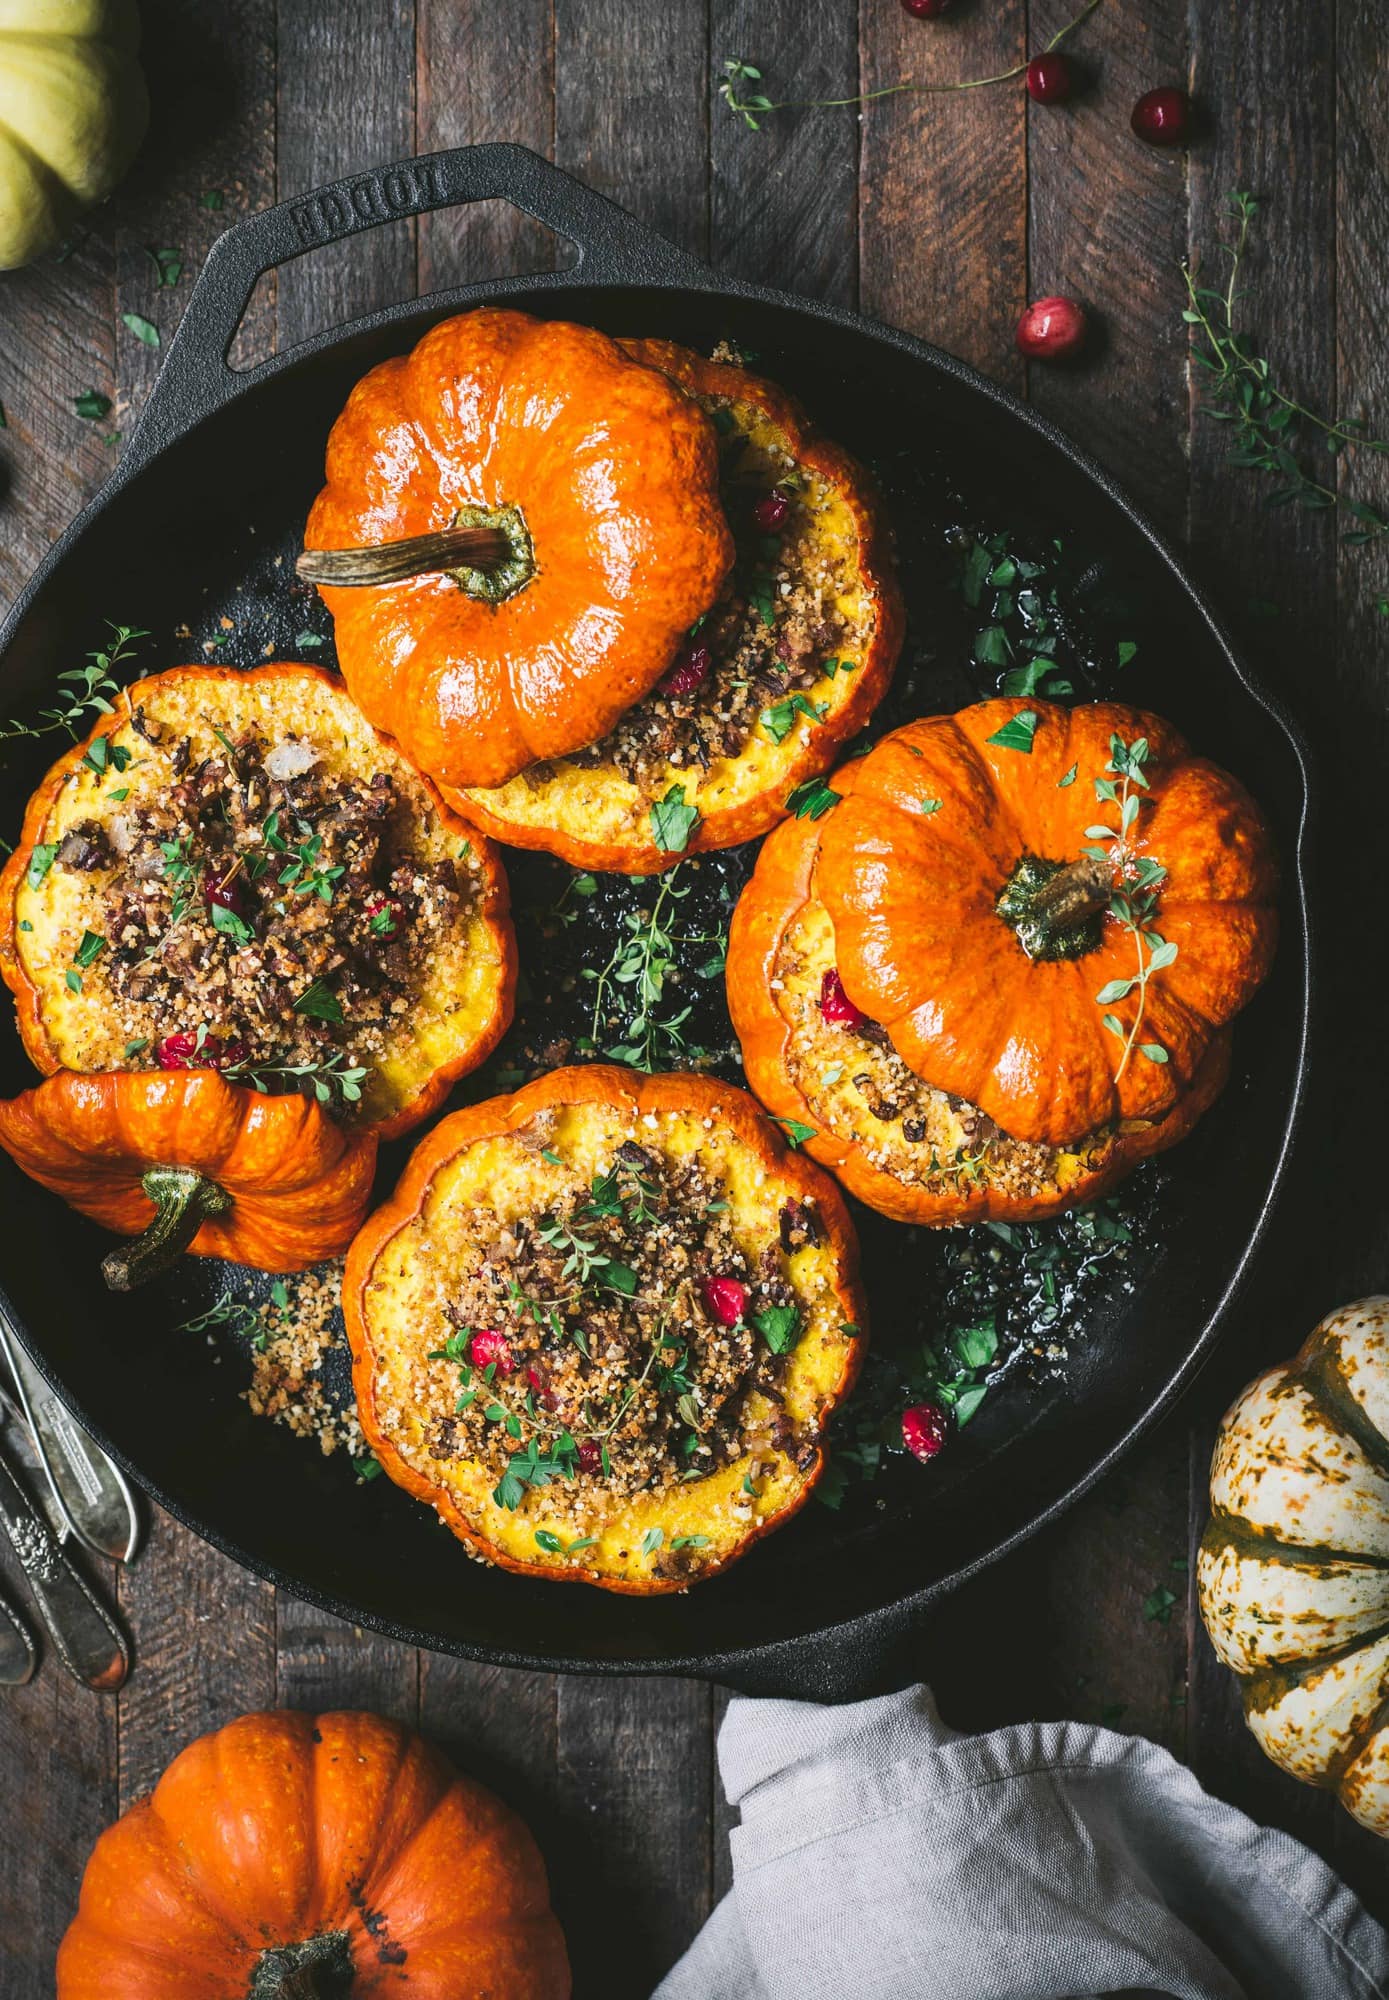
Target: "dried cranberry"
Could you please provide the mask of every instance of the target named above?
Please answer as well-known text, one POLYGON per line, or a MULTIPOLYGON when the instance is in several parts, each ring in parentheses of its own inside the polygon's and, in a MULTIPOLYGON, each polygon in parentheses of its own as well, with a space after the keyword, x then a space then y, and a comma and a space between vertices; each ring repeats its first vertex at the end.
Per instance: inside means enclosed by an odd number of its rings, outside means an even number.
POLYGON ((238 1038, 204 1036, 201 1041, 194 1031, 179 1031, 164 1038, 155 1047, 155 1061, 162 1070, 178 1070, 196 1067, 223 1071, 247 1061, 250 1052, 246 1043, 238 1038))
POLYGON ((545 1408, 551 1410, 556 1409, 558 1400, 550 1384, 546 1372, 534 1362, 527 1366, 526 1377, 528 1386, 537 1401, 545 1408))
POLYGON ((757 527, 765 533, 772 534, 780 529, 788 516, 790 505, 788 495, 778 490, 774 490, 754 505, 753 517, 757 527))
POLYGON ((939 1406, 932 1403, 925 1403, 906 1408, 902 1416, 902 1435, 905 1446, 917 1459, 924 1463, 934 1458, 943 1449, 948 1437, 948 1419, 939 1406))
POLYGON ((1087 331, 1087 320, 1083 308, 1072 298, 1056 295, 1035 301, 1027 307, 1017 326, 1015 340, 1017 349, 1029 358, 1046 361, 1059 361, 1072 357, 1084 343, 1087 331))
POLYGON ((823 974, 819 1003, 820 1011, 825 1022, 855 1028, 862 1026, 868 1017, 849 1000, 837 970, 831 967, 823 974))
POLYGON ((506 1337, 499 1330, 477 1329, 471 1336, 467 1350, 469 1363, 481 1370, 493 1366, 497 1376, 506 1377, 514 1372, 516 1364, 506 1337))
POLYGON ((953 4, 953 0, 901 0, 902 8, 911 16, 922 19, 936 18, 948 11, 949 7, 953 4))
POLYGON ((717 1321, 727 1327, 736 1326, 742 1319, 748 1295, 748 1286, 737 1279, 725 1276, 704 1279, 702 1288, 706 1306, 717 1321))
POLYGON ((677 696, 687 694, 703 683, 711 668, 712 658, 708 648, 700 645, 686 647, 661 683, 661 693, 677 696))
POLYGON ((1066 56, 1058 51, 1046 51, 1032 58, 1026 69, 1026 87, 1033 100, 1043 104, 1065 103, 1071 97, 1074 86, 1073 72, 1066 56))
POLYGON ((602 1452, 600 1444, 592 1438, 581 1440, 578 1444, 577 1464, 581 1472, 590 1473, 601 1469, 602 1461, 602 1452))
POLYGON ((1150 90, 1138 99, 1131 114, 1131 126, 1136 135, 1150 144, 1161 146, 1179 145, 1188 134, 1191 118, 1191 101, 1185 92, 1173 85, 1150 90))
POLYGON ((219 906, 239 916, 245 915, 246 903, 245 882, 239 873, 229 874, 226 870, 210 865, 204 869, 202 880, 202 894, 209 904, 219 906))

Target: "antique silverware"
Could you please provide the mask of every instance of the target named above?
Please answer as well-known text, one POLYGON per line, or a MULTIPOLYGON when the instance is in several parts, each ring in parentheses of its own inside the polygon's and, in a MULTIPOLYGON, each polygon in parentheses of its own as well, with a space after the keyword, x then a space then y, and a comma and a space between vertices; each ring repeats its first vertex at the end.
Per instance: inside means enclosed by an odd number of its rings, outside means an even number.
POLYGON ((14 1548, 44 1624, 63 1663, 79 1682, 99 1691, 113 1691, 122 1685, 129 1671, 129 1651, 122 1631, 67 1556, 4 1453, 0 1448, 0 1523, 14 1548))
POLYGON ((0 1304, 0 1354, 7 1362, 15 1387, 16 1412, 25 1425, 60 1518, 72 1535, 93 1553, 128 1563, 138 1550, 142 1521, 134 1496, 118 1467, 82 1428, 31 1363, 15 1332, 12 1318, 0 1304))
POLYGON ((21 1615, 4 1594, 0 1592, 0 1686, 18 1686, 28 1681, 35 1671, 38 1655, 34 1639, 21 1615))

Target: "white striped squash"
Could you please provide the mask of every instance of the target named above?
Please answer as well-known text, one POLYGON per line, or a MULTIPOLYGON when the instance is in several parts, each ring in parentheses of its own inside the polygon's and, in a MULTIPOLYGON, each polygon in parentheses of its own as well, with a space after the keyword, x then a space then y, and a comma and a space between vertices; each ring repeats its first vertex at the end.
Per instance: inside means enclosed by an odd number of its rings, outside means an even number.
POLYGON ((1238 1399, 1223 1421, 1210 1472, 1212 1516, 1198 1559, 1199 1604, 1218 1657, 1241 1677, 1247 1722, 1268 1757, 1298 1779, 1333 1789, 1354 1816, 1378 1835, 1389 1836, 1389 1296, 1374 1296, 1342 1308, 1321 1323, 1292 1362, 1260 1376, 1238 1399))

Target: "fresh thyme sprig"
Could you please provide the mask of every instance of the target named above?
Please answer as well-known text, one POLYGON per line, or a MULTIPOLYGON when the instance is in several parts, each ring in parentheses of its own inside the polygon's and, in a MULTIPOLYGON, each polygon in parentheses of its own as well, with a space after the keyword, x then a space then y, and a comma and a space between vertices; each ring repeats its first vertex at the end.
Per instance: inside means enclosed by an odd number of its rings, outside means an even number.
POLYGON ((1127 1031, 1118 1015, 1106 1011, 1103 1023, 1123 1044, 1115 1081, 1122 1079, 1135 1047, 1149 1060, 1162 1065, 1170 1059, 1166 1047, 1156 1040, 1138 1042, 1151 975, 1174 962, 1179 948, 1152 928, 1161 884, 1167 871, 1155 858, 1134 854, 1129 838, 1139 819, 1148 782, 1144 771, 1151 752, 1147 738, 1138 738, 1127 745, 1115 734, 1110 740, 1109 775, 1094 780, 1097 799, 1118 808, 1119 827, 1097 824, 1086 829, 1088 839, 1109 844, 1086 847, 1085 852, 1112 865, 1116 876, 1109 912, 1132 933, 1138 968, 1132 977, 1108 981, 1095 996, 1098 1003, 1108 1008, 1137 990, 1138 998, 1133 1020, 1127 1031))
POLYGON ((115 678, 116 669, 133 655, 136 642, 150 635, 145 630, 107 622, 111 638, 106 648, 89 652, 86 666, 62 671, 55 677, 63 691, 59 705, 41 710, 39 722, 30 725, 15 719, 0 725, 0 741, 22 737, 35 738, 62 729, 76 742, 80 725, 85 725, 93 715, 112 715, 121 689, 115 678))
POLYGON ((247 1083, 261 1093, 267 1092, 270 1078, 288 1078, 296 1083, 309 1082, 319 1103, 330 1104, 337 1095, 349 1104, 359 1101, 362 1094, 362 1083, 369 1073, 366 1067, 343 1067, 346 1060, 345 1052, 339 1051, 324 1059, 296 1064, 281 1064, 249 1061, 228 1065, 223 1074, 230 1078, 247 1083))
POLYGON ((603 1050, 609 1057, 645 1072, 682 1063, 690 1054, 683 1030, 692 1010, 689 1004, 663 1016, 657 1012, 670 986, 679 982, 681 951, 693 946, 710 946, 712 955, 698 970, 701 976, 712 977, 721 969, 727 941, 723 933, 680 929, 672 921, 674 907, 689 894, 692 884, 680 882, 680 863, 662 877, 651 912, 639 909, 626 912, 624 934, 600 972, 585 967, 582 976, 594 984, 591 1030, 592 1045, 600 1049, 608 1010, 622 988, 636 1004, 623 1025, 623 1040, 603 1050))
POLYGON ((1295 504, 1320 511, 1338 507, 1358 525, 1343 533, 1345 543, 1363 546, 1389 535, 1389 515, 1366 501, 1347 496, 1310 474, 1291 448, 1299 425, 1320 434, 1331 454, 1360 449, 1375 453, 1389 452, 1389 441, 1372 435, 1363 419, 1324 417, 1286 394, 1273 379, 1269 361, 1255 352, 1252 336, 1239 328, 1239 277, 1259 203, 1251 193, 1237 190, 1230 195, 1226 211, 1236 225, 1233 238, 1220 246, 1229 264, 1223 288, 1201 284, 1189 263, 1182 266, 1189 300, 1182 317, 1193 330, 1192 360, 1203 370, 1208 400, 1199 406, 1209 418, 1235 426, 1228 458, 1233 465, 1274 475, 1281 481, 1268 496, 1268 506, 1295 504))
MULTIPOLYGON (((802 99, 770 100, 759 88, 742 95, 748 85, 760 86, 764 80, 761 70, 748 62, 737 58, 724 61, 724 76, 717 93, 750 130, 759 131, 762 118, 770 113, 793 108, 849 108, 904 94, 947 94, 1007 83, 1026 74, 1027 60, 995 75, 943 83, 904 82, 838 99, 802 99)), ((1081 10, 1046 43, 1044 52, 1052 51, 1073 34, 1099 5, 1101 0, 1087 0, 1081 10)))

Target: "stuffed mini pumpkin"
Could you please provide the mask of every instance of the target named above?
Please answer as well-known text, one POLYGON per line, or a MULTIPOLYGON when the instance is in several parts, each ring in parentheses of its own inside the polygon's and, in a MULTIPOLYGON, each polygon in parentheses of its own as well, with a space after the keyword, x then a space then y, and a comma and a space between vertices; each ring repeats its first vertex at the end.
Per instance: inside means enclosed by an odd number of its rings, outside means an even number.
POLYGON ((501 561, 322 592, 335 620, 338 655, 353 695, 373 724, 395 736, 422 771, 452 787, 501 785, 534 760, 559 756, 599 739, 666 672, 687 629, 715 602, 733 551, 719 503, 716 437, 707 416, 666 375, 632 357, 595 329, 486 306, 439 324, 406 356, 375 367, 354 389, 328 440, 325 486, 311 509, 305 536, 308 552, 376 549, 463 526, 491 531, 504 547, 501 561))
POLYGON ((377 1141, 348 1135, 316 1102, 296 1095, 272 1097, 230 1083, 212 1070, 186 1070, 178 1074, 58 1074, 0 1106, 0 1144, 26 1174, 99 1223, 139 1242, 106 1258, 103 1270, 112 1289, 127 1290, 157 1274, 185 1250, 277 1272, 290 1272, 344 1253, 369 1207, 377 1141))
POLYGON ((461 810, 507 844, 548 849, 577 867, 633 874, 660 871, 681 854, 718 849, 758 837, 780 818, 797 787, 828 768, 838 748, 866 722, 890 681, 900 647, 903 615, 882 518, 866 474, 843 450, 816 434, 798 406, 777 386, 726 360, 706 360, 672 342, 622 341, 623 351, 668 375, 705 409, 719 434, 722 500, 738 552, 723 594, 655 687, 621 717, 603 739, 562 759, 531 765, 499 790, 469 790, 456 799, 461 810))
POLYGON ((1389 1374, 1389 1299, 1379 1295, 1342 1308, 1322 1321, 1292 1362, 1261 1375, 1239 1398, 1223 1420, 1211 1469, 1211 1519, 1199 1554, 1197 1574, 1201 1615, 1219 1658, 1240 1676, 1247 1723, 1267 1756, 1295 1778, 1332 1789, 1357 1820, 1381 1836, 1389 1836, 1389 1374))
POLYGON ((57 1954, 57 2000, 378 2000, 457 2000, 493 1994, 512 2000, 567 2000, 572 1986, 562 1932, 550 1909, 544 1864, 523 1821, 420 1737, 373 1714, 278 1712, 245 1715, 189 1745, 165 1771, 157 1786, 99 1838, 83 1877, 79 1907, 57 1954))
POLYGON ((1236 781, 1200 758, 1160 719, 1108 704, 1069 710, 999 700, 905 725, 840 772, 803 818, 785 823, 767 841, 734 916, 728 958, 728 999, 751 1087, 774 1114, 812 1128, 806 1147, 869 1204, 902 1221, 1033 1219, 1097 1196, 1139 1160, 1183 1137, 1219 1091, 1229 1067, 1228 1023, 1267 971, 1276 932, 1274 869, 1263 819, 1236 781))
POLYGON ((0 270, 25 265, 62 241, 81 208, 106 198, 125 174, 145 134, 149 111, 148 96, 138 60, 139 18, 135 0, 0 0, 0 270))
POLYGON ((857 1375, 865 1324, 855 1238, 842 1200, 830 1179, 793 1151, 745 1093, 694 1074, 647 1077, 604 1065, 556 1071, 515 1093, 452 1114, 417 1147, 395 1196, 372 1217, 351 1248, 342 1289, 361 1427, 388 1476, 429 1505, 472 1550, 508 1569, 640 1594, 680 1590, 722 1568, 803 1505, 823 1468, 823 1427, 857 1375))
POLYGON ((210 1068, 263 1089, 312 1091, 349 1125, 388 1137, 418 1122, 494 1047, 510 1020, 516 965, 505 878, 492 844, 443 804, 431 785, 366 724, 337 678, 309 665, 274 664, 254 669, 180 667, 135 684, 88 738, 58 762, 30 801, 21 838, 0 879, 0 972, 16 995, 19 1033, 41 1071, 210 1068))

